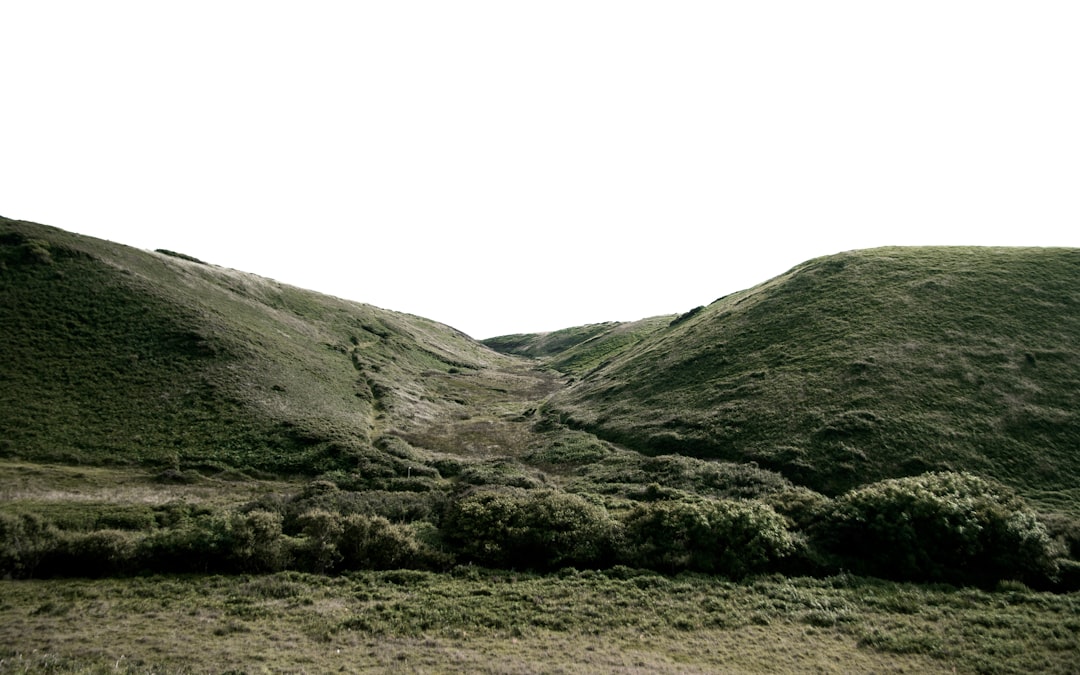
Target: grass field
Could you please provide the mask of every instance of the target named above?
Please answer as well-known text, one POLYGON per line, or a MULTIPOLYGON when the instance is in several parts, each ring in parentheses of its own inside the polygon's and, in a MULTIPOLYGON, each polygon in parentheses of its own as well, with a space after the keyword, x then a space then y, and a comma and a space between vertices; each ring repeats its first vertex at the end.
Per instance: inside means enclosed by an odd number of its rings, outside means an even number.
POLYGON ((127 579, 0 582, 0 672, 489 672, 493 673, 588 672, 811 672, 834 673, 869 672, 1076 673, 1076 650, 1080 640, 1080 596, 1036 593, 1014 583, 993 591, 905 585, 844 576, 817 580, 768 576, 737 584, 695 574, 670 577, 624 569, 601 573, 567 570, 549 577, 466 567, 444 574, 404 571, 372 572, 330 577, 292 573, 263 576, 148 577, 127 579))

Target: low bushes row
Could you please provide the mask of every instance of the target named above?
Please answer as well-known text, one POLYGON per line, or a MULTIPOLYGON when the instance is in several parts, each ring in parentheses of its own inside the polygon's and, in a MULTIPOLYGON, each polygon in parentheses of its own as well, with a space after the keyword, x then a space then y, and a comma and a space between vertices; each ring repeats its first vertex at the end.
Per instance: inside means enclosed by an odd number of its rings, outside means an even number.
POLYGON ((147 531, 112 530, 62 531, 35 514, 0 515, 0 574, 13 577, 86 576, 90 577, 133 574, 144 571, 185 573, 234 572, 267 572, 291 569, 319 572, 333 572, 354 569, 390 569, 403 568, 436 569, 448 566, 452 559, 423 541, 423 527, 392 523, 381 516, 343 515, 315 509, 301 517, 299 535, 284 533, 280 514, 265 510, 201 518, 178 527, 147 531))
POLYGON ((693 571, 736 578, 759 573, 830 574, 840 570, 890 579, 988 585, 1007 578, 1044 588, 1075 567, 1061 541, 1056 541, 1021 499, 998 484, 967 474, 938 473, 871 484, 832 500, 806 490, 792 490, 765 501, 697 498, 659 493, 616 514, 584 496, 548 490, 477 486, 445 503, 411 509, 396 501, 390 509, 429 517, 408 522, 372 512, 374 504, 321 482, 289 500, 257 502, 236 513, 204 511, 165 521, 150 530, 63 530, 36 513, 0 514, 0 574, 9 576, 92 575, 128 574, 142 571, 201 572, 255 572, 291 569, 328 573, 356 569, 445 569, 457 563, 545 571, 569 567, 600 568, 624 565, 670 573, 693 571), (348 505, 347 513, 333 507, 348 505))

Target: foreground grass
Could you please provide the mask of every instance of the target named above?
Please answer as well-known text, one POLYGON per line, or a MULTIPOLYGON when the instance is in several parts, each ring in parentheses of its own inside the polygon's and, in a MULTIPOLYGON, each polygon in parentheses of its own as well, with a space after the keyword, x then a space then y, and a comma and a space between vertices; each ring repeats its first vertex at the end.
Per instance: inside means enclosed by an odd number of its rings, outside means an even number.
POLYGON ((821 580, 766 577, 739 584, 699 575, 668 577, 620 568, 605 574, 570 570, 547 577, 460 567, 449 575, 409 571, 370 572, 334 577, 288 573, 264 576, 147 577, 103 580, 5 581, 0 586, 0 672, 259 672, 398 671, 451 672, 979 672, 988 673, 1075 672, 1076 647, 1080 642, 1080 594, 1050 595, 1007 584, 994 592, 898 584, 844 576, 821 580))

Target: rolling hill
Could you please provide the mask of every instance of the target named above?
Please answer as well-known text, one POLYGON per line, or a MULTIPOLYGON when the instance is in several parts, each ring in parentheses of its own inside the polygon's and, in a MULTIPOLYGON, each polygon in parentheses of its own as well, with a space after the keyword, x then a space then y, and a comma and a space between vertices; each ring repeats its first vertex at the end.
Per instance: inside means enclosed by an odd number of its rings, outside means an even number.
POLYGON ((400 454, 428 466, 470 458, 528 464, 558 480, 568 467, 548 461, 570 447, 585 448, 571 466, 606 461, 674 456, 755 466, 776 477, 832 495, 877 480, 940 470, 967 471, 994 478, 1036 497, 1074 501, 1080 458, 1080 251, 1072 249, 974 248, 888 248, 849 252, 809 261, 776 278, 687 313, 624 323, 593 324, 540 335, 502 336, 479 344, 448 325, 308 291, 169 251, 142 251, 41 225, 0 220, 0 319, 4 328, 5 358, 0 366, 0 454, 34 460, 313 475, 363 466, 391 477, 406 468, 400 454))
MULTIPOLYGON (((3 327, 4 357, 0 364, 0 455, 40 461, 91 464, 145 464, 181 470, 233 470, 309 475, 335 469, 363 469, 387 477, 410 473, 399 455, 410 453, 399 438, 431 436, 430 423, 440 430, 474 427, 502 431, 501 416, 514 412, 517 399, 547 392, 555 378, 488 349, 450 327, 416 317, 306 291, 257 276, 204 263, 191 256, 167 251, 147 252, 41 225, 0 219, 0 323, 3 327)), ((452 450, 462 456, 470 453, 468 440, 452 450)))
MULTIPOLYGON (((844 253, 809 261, 756 287, 720 299, 686 315, 623 349, 550 400, 548 410, 572 426, 642 452, 752 462, 820 491, 835 494, 867 482, 937 470, 966 470, 989 476, 1033 494, 1056 493, 1066 501, 1077 501, 1076 477, 1080 475, 1080 250, 1070 249, 976 248, 885 248, 844 253)), ((545 357, 557 361, 588 344, 583 341, 545 357)))

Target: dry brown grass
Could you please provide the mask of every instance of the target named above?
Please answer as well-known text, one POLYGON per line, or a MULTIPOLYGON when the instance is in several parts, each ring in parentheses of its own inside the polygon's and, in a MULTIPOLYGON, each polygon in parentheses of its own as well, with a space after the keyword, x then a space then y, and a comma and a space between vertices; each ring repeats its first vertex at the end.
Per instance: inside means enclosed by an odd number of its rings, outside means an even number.
POLYGON ((0 662, 0 672, 242 672, 597 673, 847 673, 856 672, 911 673, 955 672, 950 664, 915 654, 883 654, 860 646, 851 633, 789 621, 689 631, 650 631, 638 626, 603 631, 530 629, 436 628, 428 635, 376 635, 334 628, 357 611, 357 601, 343 594, 342 583, 324 587, 302 582, 290 598, 240 602, 235 586, 254 582, 225 578, 94 583, 83 581, 5 583, 4 601, 0 602, 0 640, 9 650, 0 662))

